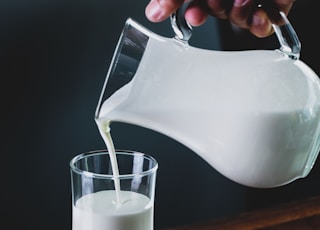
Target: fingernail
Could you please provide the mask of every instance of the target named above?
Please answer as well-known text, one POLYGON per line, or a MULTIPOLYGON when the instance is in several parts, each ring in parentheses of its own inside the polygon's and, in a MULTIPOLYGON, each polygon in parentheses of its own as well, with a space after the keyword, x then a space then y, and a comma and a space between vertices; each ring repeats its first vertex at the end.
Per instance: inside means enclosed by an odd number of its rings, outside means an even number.
POLYGON ((234 6, 239 7, 246 5, 246 4, 248 0, 234 0, 234 6))
POLYGON ((265 23, 265 22, 264 18, 258 17, 260 16, 253 15, 252 20, 252 24, 255 26, 261 25, 265 23))
POLYGON ((157 22, 163 19, 163 14, 161 8, 157 2, 158 1, 152 1, 147 5, 146 10, 146 15, 150 21, 157 22))

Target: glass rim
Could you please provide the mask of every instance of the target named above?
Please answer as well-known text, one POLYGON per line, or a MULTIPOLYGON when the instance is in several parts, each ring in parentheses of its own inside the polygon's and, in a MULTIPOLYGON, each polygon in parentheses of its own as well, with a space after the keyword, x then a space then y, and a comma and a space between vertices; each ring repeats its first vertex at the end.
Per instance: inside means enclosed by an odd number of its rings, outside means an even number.
POLYGON ((69 164, 72 171, 81 175, 85 175, 86 177, 106 179, 129 179, 137 176, 141 177, 152 174, 153 173, 158 169, 158 164, 157 160, 153 157, 147 154, 138 151, 128 150, 115 150, 116 155, 127 155, 134 156, 135 154, 139 154, 145 158, 153 162, 155 162, 154 163, 153 167, 147 170, 137 173, 125 174, 121 174, 117 177, 112 174, 106 174, 96 173, 88 171, 82 170, 75 166, 75 163, 82 159, 83 159, 89 156, 100 155, 105 155, 105 154, 109 155, 109 151, 106 149, 102 149, 104 150, 95 150, 82 153, 75 156, 71 159, 69 164))

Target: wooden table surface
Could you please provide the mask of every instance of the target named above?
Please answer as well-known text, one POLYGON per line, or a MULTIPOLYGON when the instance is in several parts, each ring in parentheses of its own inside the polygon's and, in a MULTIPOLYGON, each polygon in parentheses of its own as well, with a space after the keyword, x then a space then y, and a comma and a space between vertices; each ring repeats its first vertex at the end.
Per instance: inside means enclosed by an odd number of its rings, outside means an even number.
POLYGON ((235 230, 248 230, 252 229, 267 230, 292 230, 296 229, 301 230, 320 230, 320 196, 316 196, 297 201, 291 202, 268 208, 239 214, 239 215, 232 216, 192 225, 165 229, 168 230, 228 230, 230 229, 235 230))

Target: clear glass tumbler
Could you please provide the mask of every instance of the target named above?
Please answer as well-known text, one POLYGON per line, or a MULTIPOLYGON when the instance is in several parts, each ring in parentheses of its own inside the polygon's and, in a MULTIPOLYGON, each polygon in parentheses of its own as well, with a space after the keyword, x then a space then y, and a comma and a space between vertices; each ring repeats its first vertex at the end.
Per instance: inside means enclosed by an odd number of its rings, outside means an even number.
POLYGON ((154 203, 156 176, 158 165, 157 161, 151 156, 139 152, 129 151, 116 151, 116 155, 119 172, 118 176, 113 175, 109 153, 105 150, 100 150, 81 154, 73 158, 70 163, 72 190, 72 230, 103 230, 107 229, 118 230, 153 230, 154 207, 154 203), (120 190, 115 187, 116 183, 120 184, 120 190))

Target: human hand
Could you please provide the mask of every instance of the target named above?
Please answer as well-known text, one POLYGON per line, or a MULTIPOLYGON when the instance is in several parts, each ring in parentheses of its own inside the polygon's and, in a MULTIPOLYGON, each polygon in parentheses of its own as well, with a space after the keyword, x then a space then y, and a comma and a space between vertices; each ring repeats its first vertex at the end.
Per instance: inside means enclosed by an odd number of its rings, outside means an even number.
MULTIPOLYGON (((230 22, 242 28, 250 30, 251 33, 258 37, 266 37, 273 33, 272 23, 277 21, 275 12, 283 11, 287 16, 295 0, 263 0, 259 1, 253 0, 189 0, 190 3, 185 13, 186 20, 193 26, 199 26, 204 23, 209 15, 214 16, 220 19, 229 19, 230 22)), ((148 19, 153 22, 160 22, 166 19, 180 7, 187 0, 151 0, 147 6, 145 11, 148 19)))

